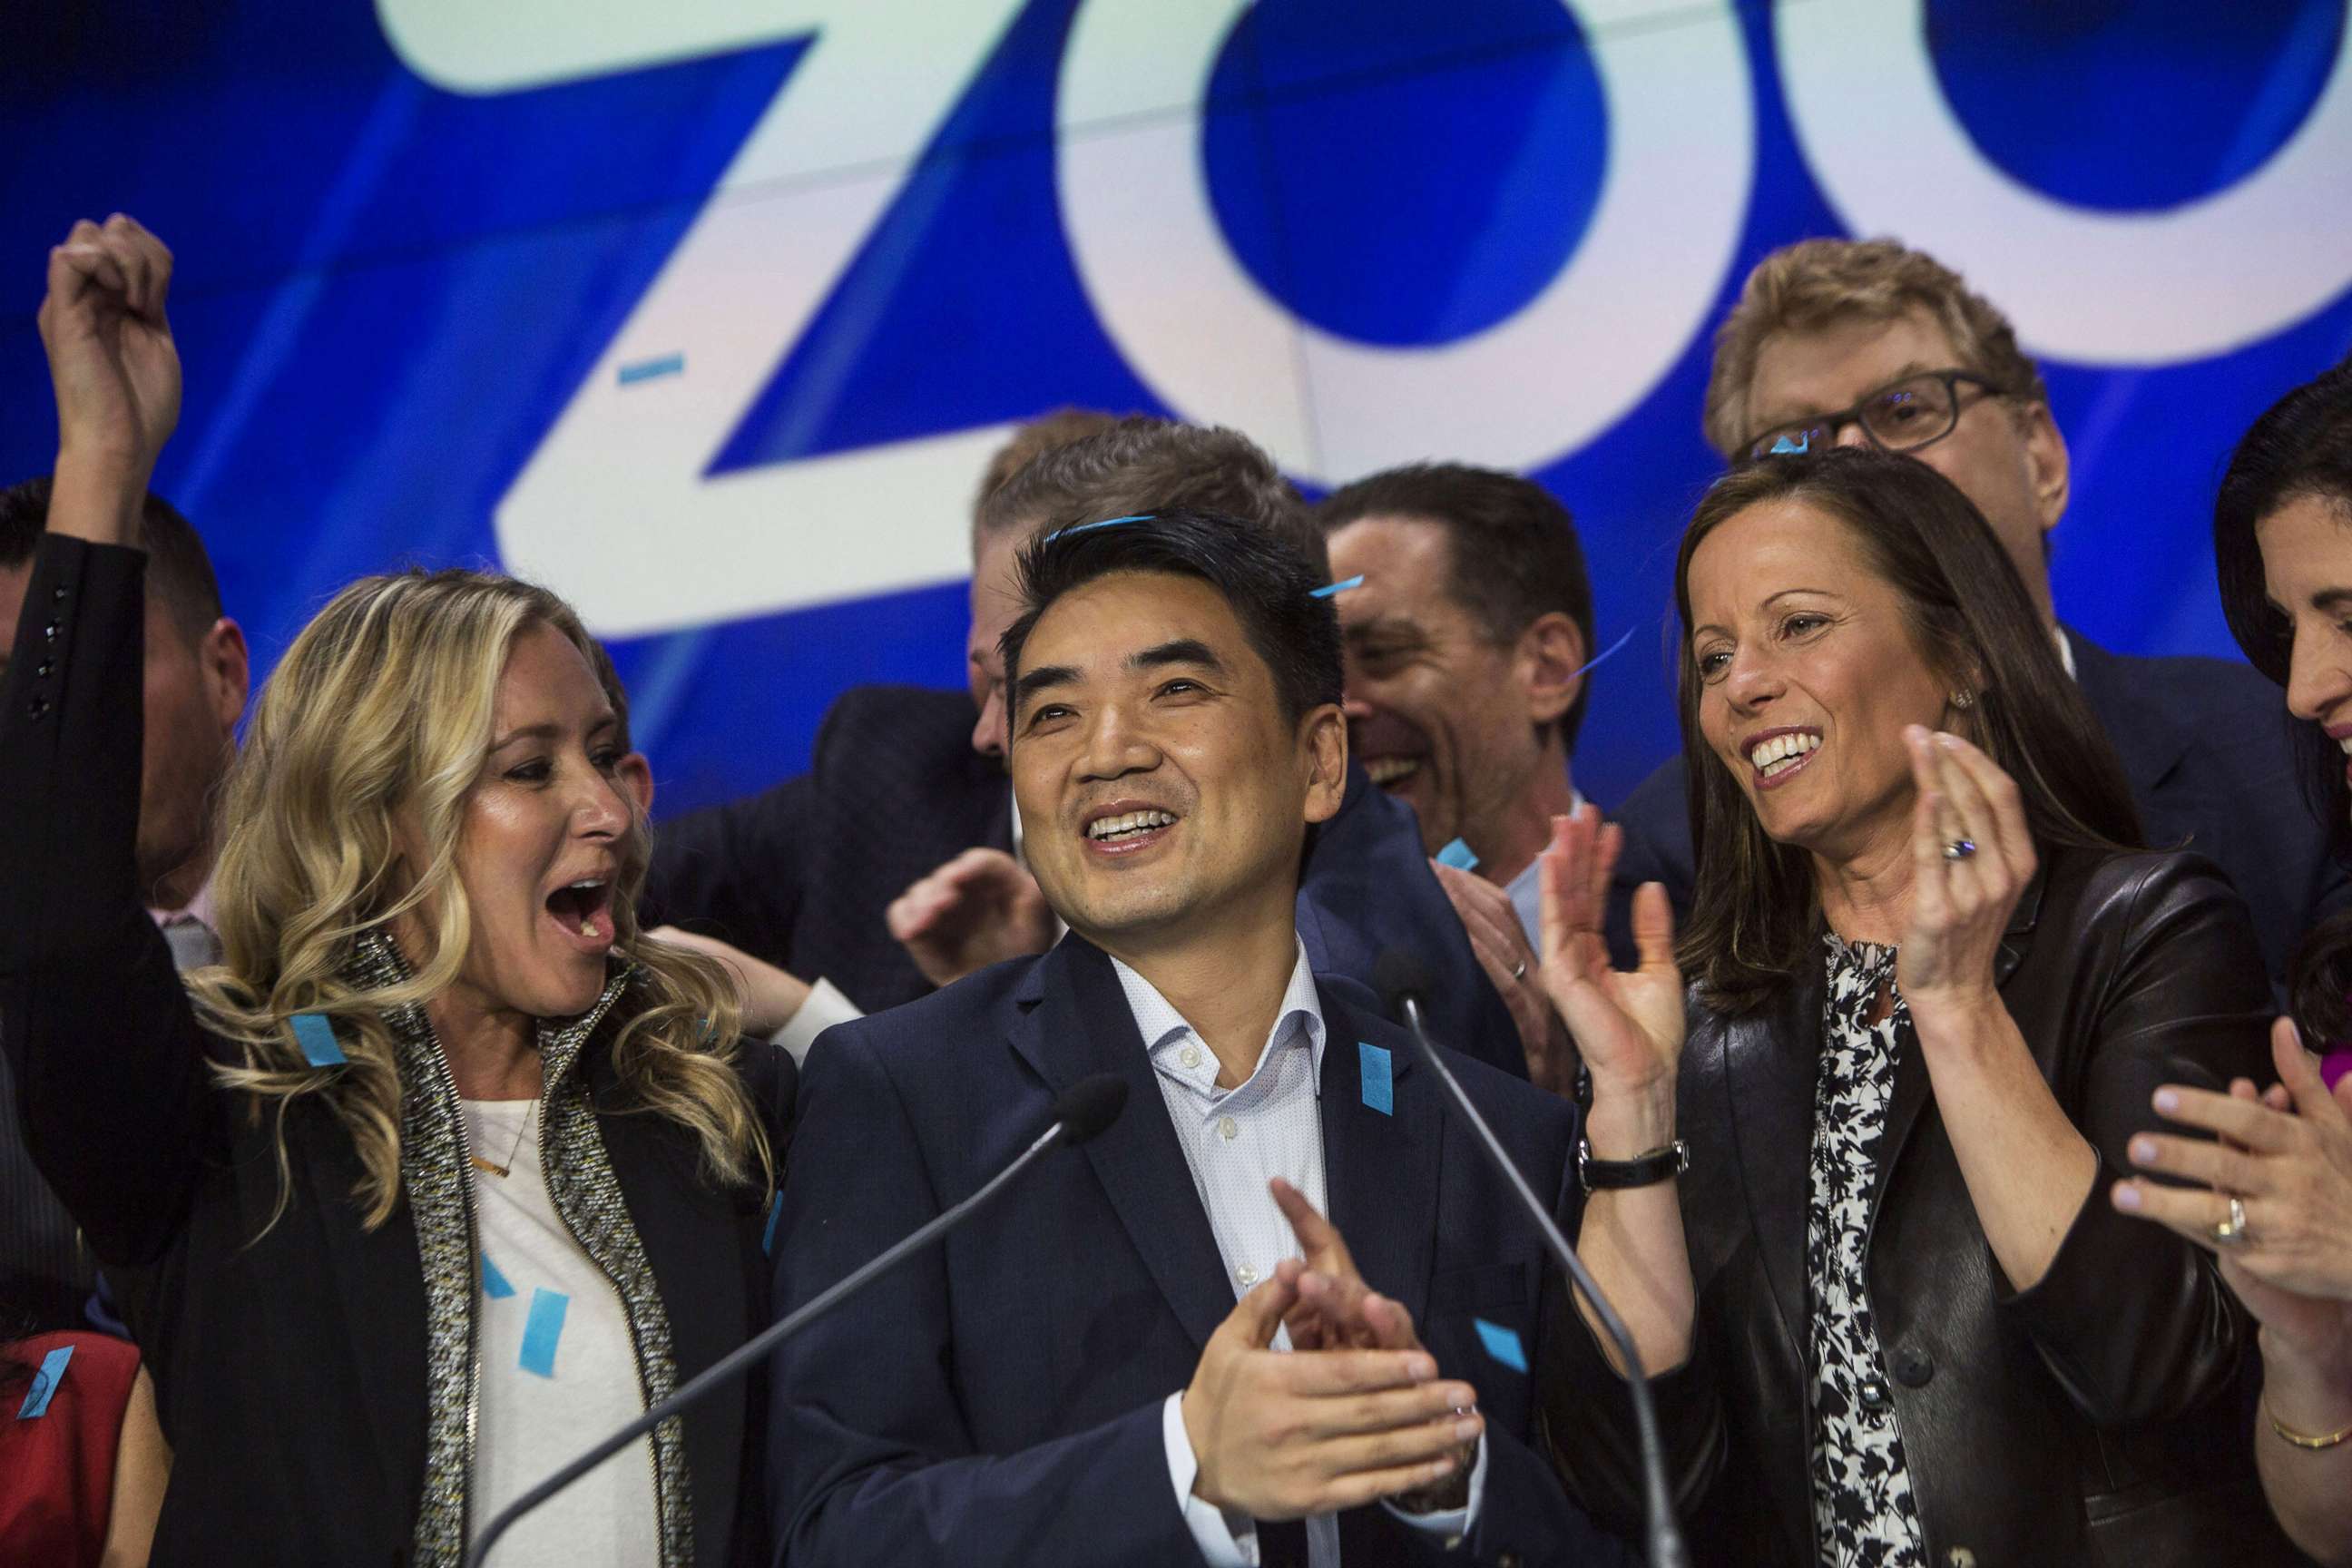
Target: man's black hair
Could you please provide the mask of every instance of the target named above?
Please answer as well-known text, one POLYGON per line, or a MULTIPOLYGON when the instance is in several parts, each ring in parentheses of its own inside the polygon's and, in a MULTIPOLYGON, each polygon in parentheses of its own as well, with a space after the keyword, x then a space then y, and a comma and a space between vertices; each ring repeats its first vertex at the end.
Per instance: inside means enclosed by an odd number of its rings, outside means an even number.
MULTIPOLYGON (((148 558, 146 579, 150 591, 161 596, 191 642, 204 636, 224 614, 216 579, 202 540, 193 525, 166 500, 150 491, 142 503, 142 525, 148 558)), ((40 474, 0 491, 0 568, 19 568, 33 558, 46 526, 52 489, 52 477, 40 474)))
POLYGON ((1128 521, 1077 525, 1039 537, 1024 547, 1017 562, 1024 610, 999 643, 1010 689, 1017 695, 1021 653, 1040 617, 1062 596, 1105 576, 1125 573, 1170 574, 1197 579, 1212 585, 1231 605, 1253 649, 1267 664, 1285 721, 1295 725, 1307 711, 1341 700, 1342 672, 1338 619, 1328 598, 1316 597, 1323 576, 1297 548, 1265 527, 1217 512, 1174 510, 1128 521))
MULTIPOLYGON (((1314 511, 1326 537, 1349 524, 1374 516, 1426 521, 1448 535, 1449 594, 1467 612, 1491 642, 1507 647, 1539 616, 1554 611, 1567 614, 1580 631, 1588 659, 1595 653, 1592 590, 1573 521, 1566 507, 1539 484, 1516 474, 1457 464, 1415 464, 1375 474, 1333 491, 1314 511)), ((1564 749, 1572 753, 1592 687, 1589 679, 1558 722, 1564 749)))

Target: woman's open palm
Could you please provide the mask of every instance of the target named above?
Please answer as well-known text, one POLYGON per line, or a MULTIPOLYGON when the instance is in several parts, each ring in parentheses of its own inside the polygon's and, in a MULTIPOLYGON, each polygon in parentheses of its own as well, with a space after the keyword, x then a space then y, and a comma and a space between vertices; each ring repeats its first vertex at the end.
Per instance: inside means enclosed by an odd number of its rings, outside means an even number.
POLYGON ((1630 972, 1612 968, 1604 933, 1607 890, 1622 841, 1621 828, 1601 823, 1599 809, 1587 804, 1569 817, 1555 818, 1553 841, 1541 856, 1541 979, 1595 1079, 1596 1091, 1637 1093, 1673 1079, 1685 1037, 1685 985, 1673 956, 1673 916, 1664 889, 1657 883, 1643 884, 1635 897, 1632 921, 1641 965, 1630 972))

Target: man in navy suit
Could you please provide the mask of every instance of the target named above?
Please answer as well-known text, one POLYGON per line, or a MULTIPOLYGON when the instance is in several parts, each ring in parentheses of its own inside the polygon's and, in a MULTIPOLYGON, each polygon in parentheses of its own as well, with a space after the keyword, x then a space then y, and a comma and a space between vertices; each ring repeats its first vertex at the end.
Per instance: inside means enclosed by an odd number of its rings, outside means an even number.
MULTIPOLYGON (((2242 662, 2202 658, 2138 658, 2105 650, 2058 619, 2047 572, 2048 541, 2070 499, 2068 454, 2040 373, 2000 312, 1931 257, 1888 241, 1811 240, 1777 250, 1757 265, 1717 334, 1703 421, 1710 445, 1735 465, 1775 450, 1862 441, 1917 458, 1954 481, 1986 517, 2043 614, 2059 650, 2122 761, 2150 845, 2194 848, 2221 866, 2250 907, 2275 986, 2305 932, 2352 899, 2345 870, 2326 852, 2327 832, 2305 805, 2274 687, 2242 662)), ((1672 760, 1643 784, 1616 814, 1625 834, 1613 883, 1610 943, 1621 963, 1631 963, 1630 896, 1643 880, 1663 881, 1679 916, 1686 912, 1695 876, 1683 759, 1672 760)))
MULTIPOLYGON (((969 697, 903 688, 860 688, 842 696, 822 727, 811 772, 759 795, 664 824, 647 885, 646 912, 748 952, 753 1024, 769 1025, 757 998, 781 993, 798 1009, 778 1037, 803 1056, 822 1026, 905 1002, 993 962, 1045 949, 1057 932, 1021 856, 1004 771, 1003 705, 996 642, 1018 612, 1014 554, 1034 535, 1059 526, 1164 507, 1223 511, 1290 541, 1319 564, 1323 543, 1296 493, 1269 457, 1240 433, 1151 418, 1063 416, 1042 423, 1026 462, 997 465, 975 510, 969 697), (798 976, 823 983, 804 1005, 798 976)), ((1427 864, 1412 813, 1352 769, 1340 811, 1310 836, 1299 903, 1301 931, 1317 969, 1365 979, 1379 951, 1399 944, 1423 954, 1432 973, 1431 1024, 1441 1039, 1520 1076, 1527 1071, 1517 1027, 1427 864)))
MULTIPOLYGON (((1441 1108, 1441 1090, 1358 986, 1309 973, 1294 904, 1307 832, 1339 810, 1348 774, 1337 621, 1305 556, 1255 526, 1182 511, 1058 531, 1024 556, 1024 611, 1004 638, 1011 768, 1029 867, 1070 933, 1044 956, 999 964, 913 1004, 832 1029, 810 1059, 780 1221, 777 1306, 790 1310, 976 1188, 1037 1134, 1055 1094, 1093 1073, 1116 1073, 1130 1085, 1124 1116, 1080 1151, 1050 1157, 1003 1200, 786 1347, 779 1371, 770 1465, 782 1559, 795 1564, 1286 1563, 1325 1568, 1448 1558, 1499 1564, 1624 1561, 1568 1500, 1536 1438, 1528 1378, 1559 1282, 1545 1268, 1538 1233, 1441 1108)), ((1465 1058, 1457 1069, 1536 1188, 1568 1206, 1577 1121, 1572 1104, 1465 1058)))

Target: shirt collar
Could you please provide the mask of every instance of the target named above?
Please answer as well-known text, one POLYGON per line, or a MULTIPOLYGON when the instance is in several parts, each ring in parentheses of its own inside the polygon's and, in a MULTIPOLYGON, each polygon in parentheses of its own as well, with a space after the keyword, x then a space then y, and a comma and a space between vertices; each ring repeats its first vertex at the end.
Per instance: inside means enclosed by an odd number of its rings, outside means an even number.
POLYGON ((216 933, 211 879, 209 876, 184 907, 177 910, 149 909, 147 912, 159 929, 190 921, 194 921, 216 933))
MULTIPOLYGON (((1276 1017, 1249 1081, 1255 1081, 1277 1046, 1291 1038, 1294 1031, 1303 1029, 1309 1047, 1313 1081, 1319 1084, 1327 1028, 1303 942, 1297 943, 1294 965, 1276 1017)), ((1199 1037, 1196 1030, 1152 984, 1133 968, 1115 957, 1110 959, 1150 1058, 1155 1061, 1199 1037)), ((1213 1055, 1203 1064, 1207 1083, 1213 1085, 1215 1068, 1213 1055)))
MULTIPOLYGON (((1519 913, 1531 942, 1538 939, 1537 921, 1532 916, 1540 908, 1540 875, 1541 851, 1507 883, 1505 890, 1519 913)), ((1570 814, 1580 810, 1588 802, 1579 790, 1571 786, 1570 814)))

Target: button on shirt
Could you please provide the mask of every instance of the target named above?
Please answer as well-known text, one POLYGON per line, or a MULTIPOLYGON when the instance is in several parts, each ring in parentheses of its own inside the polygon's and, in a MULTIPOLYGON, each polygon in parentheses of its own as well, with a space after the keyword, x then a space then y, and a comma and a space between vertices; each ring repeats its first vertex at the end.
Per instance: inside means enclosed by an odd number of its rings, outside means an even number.
MULTIPOLYGON (((1182 1016, 1140 974, 1114 957, 1113 962, 1236 1299, 1273 1274, 1281 1258, 1301 1257, 1299 1243, 1268 1190, 1271 1177, 1284 1177, 1322 1212, 1328 1213, 1318 1098, 1326 1027, 1302 943, 1276 1018, 1252 1076, 1237 1088, 1218 1088, 1218 1060, 1182 1016)), ((1259 1560, 1255 1521, 1223 1510, 1192 1495, 1199 1465, 1181 1419, 1180 1391, 1165 1402, 1163 1432, 1176 1498, 1196 1542, 1212 1568, 1254 1568, 1259 1560)), ((1468 1506, 1460 1510, 1397 1517, 1445 1538, 1465 1535, 1475 1517, 1486 1464, 1483 1443, 1473 1469, 1468 1506)), ((1336 1516, 1322 1513, 1304 1521, 1311 1568, 1339 1568, 1339 1539, 1336 1516)), ((1275 1349, 1288 1350, 1287 1331, 1277 1331, 1275 1349)))

